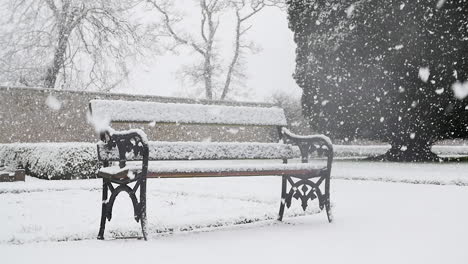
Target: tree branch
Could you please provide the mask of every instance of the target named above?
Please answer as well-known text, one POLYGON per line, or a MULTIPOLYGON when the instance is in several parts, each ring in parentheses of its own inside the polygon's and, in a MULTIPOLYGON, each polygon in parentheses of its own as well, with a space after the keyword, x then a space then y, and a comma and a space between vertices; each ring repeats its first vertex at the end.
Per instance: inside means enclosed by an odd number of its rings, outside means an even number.
POLYGON ((168 31, 170 34, 174 39, 175 40, 181 44, 183 44, 191 46, 194 50, 203 55, 206 53, 203 49, 193 42, 183 38, 177 33, 176 33, 171 24, 171 20, 167 11, 162 8, 159 4, 157 4, 155 0, 149 0, 147 1, 151 4, 163 15, 164 19, 165 26, 168 31))

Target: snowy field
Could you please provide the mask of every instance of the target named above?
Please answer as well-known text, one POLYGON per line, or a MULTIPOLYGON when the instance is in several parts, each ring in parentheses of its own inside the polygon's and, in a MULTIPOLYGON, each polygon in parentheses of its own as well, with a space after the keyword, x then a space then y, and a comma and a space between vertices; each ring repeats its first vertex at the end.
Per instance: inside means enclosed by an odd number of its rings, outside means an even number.
POLYGON ((140 236, 139 225, 132 219, 131 204, 125 194, 117 199, 113 218, 107 227, 107 241, 96 241, 100 212, 100 180, 60 181, 47 181, 28 178, 26 182, 0 183, 0 253, 3 263, 63 263, 94 263, 98 261, 115 261, 119 263, 134 261, 165 263, 281 263, 303 261, 309 262, 342 263, 468 263, 468 227, 468 164, 403 164, 337 160, 333 169, 332 198, 335 221, 329 225, 324 212, 317 214, 317 207, 313 206, 303 215, 296 200, 283 223, 275 221, 280 195, 280 177, 207 179, 149 179, 148 194, 148 215, 150 240, 146 242, 135 239, 116 239, 122 237, 140 236))

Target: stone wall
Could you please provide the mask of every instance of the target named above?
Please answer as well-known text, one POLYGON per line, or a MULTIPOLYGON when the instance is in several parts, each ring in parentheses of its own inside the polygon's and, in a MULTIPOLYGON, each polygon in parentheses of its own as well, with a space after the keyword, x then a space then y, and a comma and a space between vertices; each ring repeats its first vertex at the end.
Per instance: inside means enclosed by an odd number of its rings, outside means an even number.
MULTIPOLYGON (((266 107, 272 105, 260 103, 224 102, 175 98, 167 97, 135 95, 62 90, 7 87, 0 87, 0 143, 31 142, 95 142, 97 138, 93 127, 87 123, 88 107, 89 101, 93 99, 114 99, 180 103, 193 103, 254 106, 262 106, 266 107), (51 103, 46 103, 48 98, 52 98, 51 103), (55 110, 52 108, 58 108, 59 104, 61 109, 55 110), (57 98, 57 103, 52 99, 57 98)), ((146 124, 143 128, 151 140, 163 139, 168 140, 176 140, 181 137, 161 126, 157 126, 153 132, 146 124)), ((198 128, 200 132, 194 133, 187 133, 182 131, 185 136, 198 141, 210 136, 210 131, 198 128)), ((241 134, 223 133, 218 132, 213 134, 225 135, 224 140, 228 137, 235 140, 245 136, 241 134)), ((264 141, 268 141, 265 132, 257 131, 251 133, 245 132, 251 136, 260 134, 264 141)), ((232 127, 225 130, 232 131, 232 127)), ((241 133, 246 130, 240 129, 241 133)), ((273 132, 268 132, 272 136, 273 132)))

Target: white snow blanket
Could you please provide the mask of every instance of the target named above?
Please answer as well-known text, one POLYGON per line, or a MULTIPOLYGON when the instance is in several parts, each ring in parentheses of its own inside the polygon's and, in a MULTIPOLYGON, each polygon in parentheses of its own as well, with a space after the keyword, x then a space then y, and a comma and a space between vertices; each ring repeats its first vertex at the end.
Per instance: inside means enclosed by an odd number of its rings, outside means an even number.
MULTIPOLYGON (((335 156, 340 157, 364 157, 375 156, 383 154, 390 149, 391 145, 334 145, 335 156)), ((448 156, 452 157, 457 156, 468 156, 468 146, 464 145, 434 145, 431 150, 438 155, 443 156, 448 156)))
MULTIPOLYGON (((152 237, 177 232, 208 229, 276 219, 280 202, 281 186, 281 177, 260 177, 266 180, 260 181, 250 178, 227 178, 222 180, 190 179, 151 180, 147 182, 148 227, 152 237)), ((59 181, 47 181, 29 178, 22 184, 0 185, 0 206, 2 210, 0 217, 0 247, 5 244, 16 244, 46 241, 95 240, 99 228, 102 179, 59 181)), ((106 238, 124 236, 132 237, 141 235, 140 225, 133 220, 132 204, 128 196, 124 194, 117 198, 114 208, 112 221, 107 223, 106 238)), ((318 206, 314 202, 305 214, 300 207, 300 202, 296 202, 291 209, 284 212, 286 217, 318 213, 318 206)), ((326 213, 317 216, 327 224, 326 213)))
POLYGON ((460 163, 454 162, 439 163, 435 162, 431 163, 409 163, 387 162, 375 162, 352 160, 335 160, 332 169, 332 178, 354 180, 367 180, 391 182, 400 182, 418 184, 453 185, 468 186, 468 163, 464 162, 460 163))
POLYGON ((267 125, 286 126, 287 124, 283 109, 276 107, 261 107, 239 106, 211 105, 195 104, 173 103, 165 103, 117 100, 91 100, 90 103, 93 116, 97 116, 101 119, 106 119, 112 121, 162 122, 177 123, 220 124, 247 125, 267 125))
MULTIPOLYGON (((148 205, 149 241, 130 239, 111 239, 115 237, 140 235, 139 225, 132 220, 131 201, 124 195, 117 199, 112 221, 108 223, 108 241, 99 241, 95 239, 98 229, 101 198, 99 180, 73 181, 54 181, 53 184, 68 184, 71 189, 60 191, 41 191, 26 193, 10 193, 0 195, 0 205, 2 212, 0 216, 0 249, 3 263, 33 263, 46 259, 48 264, 79 264, 106 261, 114 263, 154 262, 159 263, 233 263, 290 263, 296 252, 314 252, 313 258, 314 262, 333 264, 353 263, 368 264, 422 263, 427 264, 445 263, 465 264, 468 257, 466 246, 468 242, 468 210, 464 210, 468 196, 467 187, 453 186, 416 185, 410 184, 336 180, 332 182, 332 197, 335 222, 329 225, 323 213, 296 217, 298 201, 293 201, 294 209, 285 211, 288 215, 282 223, 275 220, 279 202, 280 177, 257 177, 246 179, 175 179, 149 181, 148 205), (97 189, 82 190, 72 189, 81 183, 97 189), (105 254, 109 252, 126 252, 126 254, 105 254)), ((8 183, 18 187, 34 184, 28 179, 26 183, 8 183)), ((467 170, 459 169, 459 175, 467 170)))

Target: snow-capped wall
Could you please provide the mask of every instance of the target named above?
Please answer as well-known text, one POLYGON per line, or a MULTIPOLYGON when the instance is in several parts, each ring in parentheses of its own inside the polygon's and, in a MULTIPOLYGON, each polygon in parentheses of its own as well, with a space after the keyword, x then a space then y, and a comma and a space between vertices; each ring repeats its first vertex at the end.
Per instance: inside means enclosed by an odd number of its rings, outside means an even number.
MULTIPOLYGON (((167 97, 93 92, 47 89, 10 87, 0 87, 0 143, 31 142, 94 142, 98 139, 93 127, 88 121, 89 101, 95 99, 122 100, 131 100, 171 103, 228 105, 233 106, 254 106, 268 108, 272 104, 260 103, 234 102, 223 102, 167 97)), ((175 140, 166 133, 164 139, 156 137, 161 133, 159 125, 155 127, 145 127, 145 131, 151 140, 175 140)), ((237 133, 236 140, 245 133, 237 133)))

